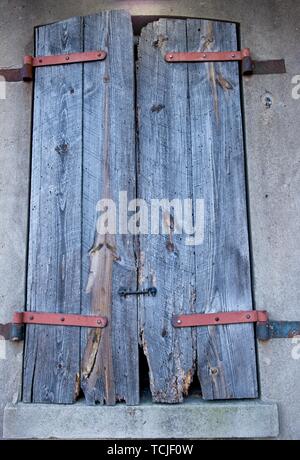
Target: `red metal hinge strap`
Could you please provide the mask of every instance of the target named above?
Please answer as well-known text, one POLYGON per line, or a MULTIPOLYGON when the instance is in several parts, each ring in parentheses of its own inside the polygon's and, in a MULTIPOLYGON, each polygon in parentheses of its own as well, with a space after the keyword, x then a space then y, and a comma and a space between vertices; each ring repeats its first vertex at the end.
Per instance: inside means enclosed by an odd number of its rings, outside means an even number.
POLYGON ((240 51, 216 52, 172 52, 166 53, 165 58, 166 62, 201 62, 224 61, 239 61, 247 57, 250 57, 250 48, 245 48, 240 51))
POLYGON ((210 52, 203 51, 191 52, 169 52, 165 54, 165 60, 170 63, 187 62, 212 62, 235 61, 241 61, 241 70, 243 75, 262 74, 279 74, 286 73, 285 63, 284 59, 261 61, 256 61, 252 60, 251 53, 249 48, 245 48, 240 51, 210 52))
POLYGON ((254 64, 251 57, 250 48, 245 48, 240 51, 211 52, 173 52, 169 52, 165 54, 165 60, 168 62, 211 62, 234 61, 242 61, 242 74, 252 74, 254 70, 254 64))
POLYGON ((46 325, 67 326, 92 327, 90 328, 104 328, 107 324, 107 318, 100 316, 88 316, 73 314, 55 313, 33 312, 16 312, 14 314, 12 324, 42 324, 46 325))
POLYGON ((101 50, 92 51, 84 52, 63 54, 59 55, 41 56, 34 57, 29 55, 24 57, 24 64, 22 68, 18 69, 0 69, 0 76, 4 77, 6 81, 31 81, 33 78, 33 68, 38 67, 68 64, 80 63, 104 60, 107 55, 106 51, 101 50))
POLYGON ((101 60, 105 59, 107 52, 101 50, 95 51, 63 54, 59 55, 39 56, 35 57, 31 56, 24 56, 24 64, 29 64, 35 67, 47 66, 56 65, 78 63, 83 62, 87 62, 101 60))
POLYGON ((247 311, 241 311, 223 312, 203 314, 193 313, 195 314, 185 314, 181 315, 173 316, 172 321, 172 325, 177 328, 182 327, 205 326, 248 323, 255 323, 259 322, 264 323, 268 321, 268 313, 265 311, 256 311, 251 310, 247 311))

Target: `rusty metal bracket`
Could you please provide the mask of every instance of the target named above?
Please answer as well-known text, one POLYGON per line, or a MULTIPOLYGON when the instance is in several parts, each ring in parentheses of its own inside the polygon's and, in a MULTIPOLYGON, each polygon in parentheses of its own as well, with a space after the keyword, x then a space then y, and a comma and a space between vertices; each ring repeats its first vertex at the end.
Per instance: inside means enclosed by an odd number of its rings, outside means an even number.
POLYGON ((257 338, 262 341, 267 341, 271 339, 280 338, 293 338, 300 335, 300 321, 269 321, 266 323, 257 323, 256 330, 257 338))
POLYGON ((285 61, 282 59, 278 60, 260 61, 256 61, 252 60, 251 53, 249 48, 245 48, 240 51, 216 52, 169 52, 165 54, 165 60, 170 63, 189 62, 216 62, 233 61, 231 62, 240 61, 241 63, 241 70, 243 75, 262 74, 277 74, 286 73, 285 61))
POLYGON ((245 76, 247 74, 251 75, 252 74, 260 75, 267 74, 265 75, 272 74, 282 74, 286 73, 285 59, 279 59, 277 60, 256 61, 252 61, 252 70, 251 68, 249 72, 244 72, 245 76))
POLYGON ((1 335, 6 340, 19 341, 24 339, 24 324, 33 324, 55 326, 71 326, 95 328, 104 328, 107 324, 107 318, 102 316, 88 316, 73 314, 54 313, 42 312, 16 312, 11 323, 5 324, 0 324, 0 339, 1 335))
POLYGON ((60 55, 42 56, 32 57, 34 56, 25 56, 24 59, 22 68, 14 69, 0 69, 0 76, 4 77, 5 81, 12 82, 22 81, 27 82, 33 80, 33 69, 37 67, 50 66, 56 65, 80 63, 104 60, 108 54, 102 50, 97 50, 99 51, 94 51, 75 53, 64 54, 60 55))
POLYGON ((203 326, 216 326, 233 324, 252 323, 256 323, 256 336, 258 340, 265 341, 276 338, 292 338, 300 335, 300 321, 289 322, 287 321, 270 321, 267 311, 259 311, 252 310, 248 311, 240 311, 224 312, 204 314, 186 314, 173 316, 172 320, 172 324, 175 328, 203 326))
POLYGON ((20 341, 24 339, 24 324, 20 324, 9 323, 5 324, 0 324, 0 340, 1 340, 20 341))

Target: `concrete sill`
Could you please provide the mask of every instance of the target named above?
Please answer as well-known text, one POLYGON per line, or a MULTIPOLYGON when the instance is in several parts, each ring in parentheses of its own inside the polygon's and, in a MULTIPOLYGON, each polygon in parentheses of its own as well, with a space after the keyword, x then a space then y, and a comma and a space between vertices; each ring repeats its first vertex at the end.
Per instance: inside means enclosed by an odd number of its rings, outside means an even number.
POLYGON ((6 406, 4 414, 4 439, 28 438, 41 439, 53 438, 62 439, 107 439, 180 438, 184 439, 219 438, 269 438, 278 436, 279 430, 277 405, 272 403, 266 403, 259 401, 208 402, 191 399, 183 404, 177 405, 167 405, 146 403, 139 406, 128 406, 121 404, 112 407, 102 406, 91 407, 79 402, 74 405, 19 404, 6 406))

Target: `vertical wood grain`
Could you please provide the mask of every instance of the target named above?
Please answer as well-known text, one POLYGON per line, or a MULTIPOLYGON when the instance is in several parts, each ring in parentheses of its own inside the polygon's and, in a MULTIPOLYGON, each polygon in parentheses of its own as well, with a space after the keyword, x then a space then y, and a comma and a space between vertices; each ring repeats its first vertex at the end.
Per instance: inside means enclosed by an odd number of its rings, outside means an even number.
POLYGON ((150 370, 151 389, 154 401, 179 402, 197 371, 204 399, 257 398, 257 379, 253 325, 233 325, 182 330, 178 336, 170 326, 170 316, 179 312, 208 312, 252 309, 248 232, 247 222, 243 142, 238 63, 165 64, 164 57, 165 51, 228 51, 237 49, 236 28, 235 24, 198 20, 177 21, 161 20, 145 27, 142 32, 139 48, 138 99, 139 139, 139 173, 138 186, 139 196, 149 199, 158 197, 168 198, 193 196, 194 204, 197 198, 204 199, 204 242, 190 250, 175 234, 170 247, 180 248, 169 252, 165 250, 166 243, 161 236, 141 237, 140 268, 140 285, 157 284, 158 296, 152 299, 142 299, 140 303, 140 327, 144 351, 147 356, 150 370))
MULTIPOLYGON (((146 200, 149 207, 151 199, 183 199, 192 197, 190 138, 190 121, 188 101, 188 86, 187 65, 173 66, 166 63, 163 56, 167 49, 176 50, 186 50, 186 23, 182 20, 169 20, 162 19, 146 26, 142 31, 139 43, 137 105, 139 126, 138 183, 138 197, 146 200)), ((171 324, 172 314, 193 312, 195 297, 195 279, 194 248, 185 244, 185 237, 175 232, 178 222, 173 210, 162 212, 162 219, 171 229, 169 235, 140 235, 139 272, 139 289, 153 286, 157 287, 157 297, 139 297, 139 321, 142 347, 148 361, 153 402, 179 403, 188 391, 194 371, 195 359, 195 347, 192 329, 174 329, 171 324)))
POLYGON ((138 363, 137 301, 134 296, 123 299, 118 293, 120 286, 136 291, 136 265, 133 236, 129 234, 101 235, 96 232, 97 216, 96 205, 99 200, 104 198, 114 200, 118 213, 119 192, 125 191, 129 201, 135 197, 135 133, 133 40, 131 20, 128 13, 119 11, 110 11, 84 18, 84 50, 105 49, 107 53, 106 61, 84 65, 83 171, 83 240, 82 247, 83 313, 103 314, 108 317, 108 326, 101 330, 82 331, 82 387, 88 403, 113 404, 117 401, 125 401, 129 404, 137 404, 139 400, 138 363))
MULTIPOLYGON (((194 198, 199 197, 204 198, 205 206, 205 220, 204 243, 196 247, 196 276, 197 294, 196 311, 203 313, 252 309, 249 250, 246 203, 243 137, 241 111, 239 72, 237 63, 221 63, 189 64, 188 68, 190 95, 193 185, 194 198)), ((204 399, 257 398, 257 382, 255 349, 253 325, 227 325, 229 326, 201 328, 197 330, 197 353, 198 373, 204 399)), ((202 20, 187 20, 188 51, 228 51, 237 49, 236 24, 202 20)))
MULTIPOLYGON (((32 171, 27 302, 27 310, 72 313, 80 313, 81 231, 81 181, 82 159, 82 64, 76 64, 68 66, 53 66, 36 69, 35 78, 32 154, 32 171)), ((80 333, 79 328, 31 325, 27 326, 25 348, 23 390, 23 401, 28 402, 55 403, 73 403, 78 392, 79 372, 79 345, 80 333)), ((82 51, 82 22, 80 18, 75 18, 47 26, 39 27, 36 31, 36 55, 57 54, 82 51)))
POLYGON ((139 401, 138 370, 137 302, 135 296, 125 300, 118 295, 118 288, 124 286, 132 290, 136 290, 136 265, 133 236, 129 235, 99 235, 96 230, 97 218, 97 202, 103 198, 112 198, 118 206, 119 191, 127 191, 129 201, 135 197, 135 161, 133 37, 130 16, 124 12, 106 12, 84 18, 76 18, 37 29, 36 46, 38 55, 105 49, 109 53, 105 61, 37 69, 35 86, 29 264, 27 308, 31 310, 69 312, 87 314, 102 314, 108 317, 108 328, 92 330, 46 326, 29 326, 27 331, 24 373, 24 401, 63 403, 73 403, 82 389, 88 404, 100 403, 113 404, 120 400, 134 405, 139 401))

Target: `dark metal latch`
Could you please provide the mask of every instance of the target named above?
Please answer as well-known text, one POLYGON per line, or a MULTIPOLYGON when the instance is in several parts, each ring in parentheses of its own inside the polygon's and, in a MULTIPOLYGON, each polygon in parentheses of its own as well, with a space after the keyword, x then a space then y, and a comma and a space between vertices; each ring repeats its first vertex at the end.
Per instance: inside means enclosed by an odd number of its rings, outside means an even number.
POLYGON ((118 292, 121 297, 125 297, 133 295, 141 295, 156 296, 157 292, 157 289, 154 287, 150 287, 144 290, 136 291, 132 291, 128 290, 125 288, 121 287, 118 292))

